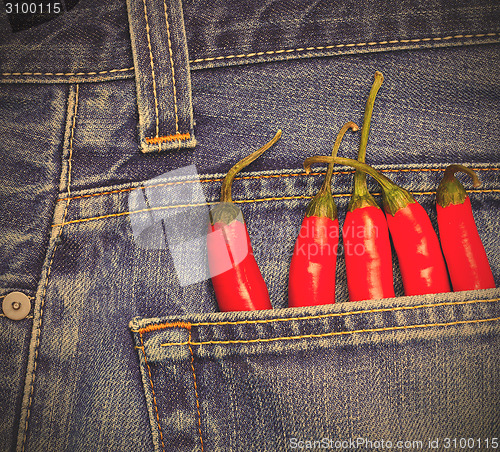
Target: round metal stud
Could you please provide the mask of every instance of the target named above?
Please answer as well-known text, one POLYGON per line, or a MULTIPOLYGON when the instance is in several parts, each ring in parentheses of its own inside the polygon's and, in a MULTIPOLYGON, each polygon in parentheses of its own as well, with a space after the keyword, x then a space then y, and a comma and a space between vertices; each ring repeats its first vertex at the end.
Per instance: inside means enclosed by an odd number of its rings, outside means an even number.
POLYGON ((2 305, 3 312, 5 316, 13 320, 21 320, 27 317, 27 316, 31 310, 31 302, 27 295, 21 292, 16 291, 8 294, 4 299, 2 305))

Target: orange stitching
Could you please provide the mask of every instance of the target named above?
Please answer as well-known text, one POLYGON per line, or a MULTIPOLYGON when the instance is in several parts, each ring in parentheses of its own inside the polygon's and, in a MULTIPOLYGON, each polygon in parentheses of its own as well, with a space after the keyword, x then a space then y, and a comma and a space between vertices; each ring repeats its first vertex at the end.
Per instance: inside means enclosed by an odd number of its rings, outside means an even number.
POLYGON ((150 332, 166 328, 175 328, 177 327, 189 329, 190 331, 191 325, 190 323, 182 322, 174 322, 174 323, 155 325, 150 325, 146 327, 142 328, 138 330, 133 330, 131 331, 137 332, 141 334, 150 332))
MULTIPOLYGON (((191 345, 223 345, 236 344, 259 343, 273 342, 283 340, 291 340, 313 338, 331 337, 358 333, 373 332, 391 331, 441 326, 449 326, 465 324, 482 323, 496 321, 500 320, 500 316, 495 318, 479 319, 441 323, 423 324, 398 326, 381 328, 364 329, 347 331, 332 332, 320 334, 315 334, 269 338, 262 338, 247 340, 206 341, 196 342, 190 342, 191 345)), ((179 343, 172 343, 169 345, 182 345, 179 343)))
MULTIPOLYGON (((58 245, 58 240, 62 234, 63 228, 68 210, 70 199, 69 197, 65 208, 61 225, 57 235, 47 271, 40 306, 40 313, 38 323, 38 327, 36 330, 36 337, 33 364, 33 370, 30 385, 30 393, 29 397, 22 443, 22 451, 25 451, 28 427, 33 397, 35 377, 36 376, 37 364, 40 342, 40 336, 42 325, 43 315, 48 285, 55 256, 58 245)), ((69 144, 67 187, 69 196, 70 194, 71 171, 72 167, 71 163, 72 157, 74 132, 76 124, 76 119, 78 108, 79 90, 79 86, 77 83, 75 90, 75 99, 69 144)))
MULTIPOLYGON (((177 97, 175 75, 175 71, 173 57, 172 44, 171 40, 169 23, 167 10, 167 6, 165 0, 163 2, 166 25, 167 37, 172 74, 173 92, 174 103, 175 123, 175 131, 177 136, 179 134, 178 119, 178 114, 177 97)), ((189 140, 189 133, 188 138, 189 140)))
MULTIPOLYGON (((188 133, 180 134, 182 133, 177 133, 172 135, 164 136, 160 137, 158 136, 151 138, 145 138, 145 141, 149 144, 157 144, 165 142, 179 141, 183 141, 191 139, 189 131, 188 133)), ((177 129, 177 124, 176 127, 177 129)))
POLYGON ((191 358, 191 369, 192 367, 194 385, 196 402, 198 417, 198 427, 200 439, 201 448, 201 452, 204 452, 204 447, 202 435, 201 424, 201 417, 199 399, 197 388, 197 383, 194 365, 194 354, 191 345, 191 330, 189 330, 189 337, 188 341, 191 358))
MULTIPOLYGON (((158 187, 181 184, 198 182, 202 183, 219 182, 223 180, 223 178, 216 178, 212 179, 192 180, 163 183, 154 185, 135 187, 104 192, 76 196, 70 199, 76 199, 99 196, 127 192, 142 189, 154 188, 158 187)), ((274 178, 291 177, 306 176, 305 172, 300 173, 281 174, 269 175, 247 176, 241 176, 235 177, 235 180, 259 179, 274 178)), ((378 172, 389 172, 393 173, 398 172, 443 172, 445 168, 422 168, 420 169, 417 168, 413 169, 382 169, 378 172)), ((491 168, 471 168, 475 171, 500 171, 500 168, 493 167, 491 168)), ((353 174, 355 171, 336 171, 332 174, 337 175, 353 174)), ((309 176, 317 176, 324 175, 326 172, 311 172, 309 176)), ((62 201, 68 198, 60 198, 56 201, 62 201)))
POLYGON ((151 44, 150 33, 150 29, 148 19, 146 0, 143 0, 145 21, 146 21, 146 31, 148 46, 150 57, 150 61, 152 76, 153 93, 154 97, 155 104, 156 124, 156 136, 160 135, 159 134, 159 115, 157 94, 156 85, 154 66, 154 61, 151 44))
POLYGON ((56 73, 26 72, 6 72, 0 74, 3 76, 72 76, 95 75, 100 75, 110 73, 132 71, 136 68, 132 67, 130 68, 118 69, 106 70, 102 71, 84 72, 56 73))
POLYGON ((327 50, 331 49, 347 47, 358 47, 380 45, 395 44, 404 43, 402 44, 432 41, 441 41, 445 40, 467 38, 490 37, 498 36, 498 33, 483 33, 481 34, 457 35, 453 36, 428 38, 412 39, 387 40, 376 42, 368 42, 330 45, 313 47, 306 47, 291 49, 287 49, 275 51, 265 51, 242 54, 214 57, 201 58, 189 61, 191 63, 195 63, 238 58, 249 58, 257 56, 269 55, 298 52, 309 51, 327 50))
MULTIPOLYGON (((307 320, 316 320, 326 318, 351 316, 352 315, 373 313, 390 312, 406 310, 413 310, 423 308, 431 308, 445 306, 452 306, 479 303, 500 302, 500 298, 492 298, 494 299, 472 300, 453 302, 446 302, 435 304, 430 303, 412 306, 405 306, 364 310, 348 312, 323 314, 311 316, 280 318, 260 320, 249 320, 235 321, 213 322, 185 323, 181 322, 167 323, 152 325, 146 328, 154 327, 154 330, 158 330, 171 327, 185 327, 190 328, 193 326, 205 326, 226 325, 249 324, 271 323, 278 322, 298 321, 307 320)), ((135 332, 140 332, 143 330, 132 330, 135 332)), ((172 343, 175 344, 182 344, 180 343, 172 343)), ((182 343, 184 346, 186 343, 182 343)))
POLYGON ((165 452, 165 448, 161 426, 160 421, 158 409, 155 395, 153 383, 151 371, 148 361, 147 361, 142 334, 140 334, 140 339, 142 347, 140 348, 142 349, 145 362, 146 366, 147 366, 152 393, 157 422, 158 427, 163 451, 165 452))
MULTIPOLYGON (((63 225, 73 224, 103 219, 146 212, 155 211, 178 208, 197 207, 216 204, 216 202, 208 202, 204 203, 200 203, 155 207, 133 211, 129 211, 111 214, 68 221, 64 223, 51 225, 55 227, 63 225)), ((314 196, 304 195, 298 195, 294 196, 274 197, 264 198, 260 198, 245 200, 233 200, 234 204, 243 203, 248 203, 272 201, 293 200, 310 199, 314 196)), ((500 189, 489 189, 487 190, 466 190, 470 193, 500 193, 500 189)), ((427 192, 411 192, 415 195, 431 195, 435 194, 435 191, 431 191, 427 192)), ((332 196, 337 198, 351 196, 351 193, 345 193, 341 194, 335 194, 332 196)), ((373 192, 372 195, 377 196, 381 194, 377 192, 373 192)))

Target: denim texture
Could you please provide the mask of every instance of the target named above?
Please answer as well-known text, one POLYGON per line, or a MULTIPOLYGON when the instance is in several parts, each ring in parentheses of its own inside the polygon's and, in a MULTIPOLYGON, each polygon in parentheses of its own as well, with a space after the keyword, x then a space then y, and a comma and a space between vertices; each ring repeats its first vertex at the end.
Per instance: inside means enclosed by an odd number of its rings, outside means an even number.
MULTIPOLYGON (((360 124, 375 69, 386 76, 375 105, 366 160, 415 195, 436 225, 435 190, 447 164, 462 163, 475 169, 484 184, 476 189, 463 177, 497 285, 500 280, 500 255, 498 246, 500 175, 498 6, 493 2, 416 4, 404 1, 391 6, 364 2, 337 7, 327 2, 283 2, 123 1, 95 2, 82 0, 69 12, 40 26, 10 34, 5 13, 0 14, 0 124, 2 153, 0 169, 0 298, 17 289, 29 295, 34 308, 27 318, 17 322, 0 315, 0 449, 23 451, 178 451, 291 451, 292 440, 369 438, 373 440, 424 440, 436 437, 496 437, 499 431, 499 289, 404 298, 396 258, 393 263, 397 299, 348 303, 343 253, 337 261, 336 305, 287 310, 287 271, 305 206, 320 187, 326 168, 319 166, 307 177, 301 167, 305 157, 330 153, 337 131, 349 119, 360 124), (281 128, 284 137, 236 178, 232 193, 246 220, 256 258, 269 289, 274 311, 219 314, 210 280, 182 286, 168 245, 143 246, 161 237, 161 216, 191 209, 194 219, 207 204, 161 197, 171 187, 198 183, 206 202, 218 202, 223 175, 238 160, 267 141, 281 128), (197 169, 196 178, 168 173, 192 165, 197 169), (138 238, 133 222, 153 225, 138 238), (172 140, 154 141, 154 137, 173 136, 172 140)), ((352 186, 352 170, 338 166, 332 187, 342 225, 352 186)), ((360 134, 347 133, 339 153, 354 158, 360 134)), ((378 185, 369 180, 370 188, 380 200, 378 185)))

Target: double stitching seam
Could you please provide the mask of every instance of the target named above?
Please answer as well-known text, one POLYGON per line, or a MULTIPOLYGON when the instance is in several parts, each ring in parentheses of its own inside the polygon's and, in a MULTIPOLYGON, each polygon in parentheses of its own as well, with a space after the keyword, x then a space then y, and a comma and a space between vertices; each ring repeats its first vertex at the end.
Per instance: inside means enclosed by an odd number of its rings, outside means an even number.
MULTIPOLYGON (((169 182, 152 185, 121 189, 72 197, 71 199, 77 199, 121 193, 133 191, 160 187, 186 184, 193 183, 206 183, 221 182, 224 178, 212 178, 214 179, 191 180, 183 181, 169 182)), ((233 180, 253 180, 273 178, 281 178, 307 176, 318 176, 325 175, 325 172, 312 172, 307 175, 304 171, 300 173, 278 174, 250 176, 238 176, 233 180)), ((396 173, 403 172, 445 172, 444 168, 403 168, 399 169, 383 169, 377 170, 380 172, 396 173)), ((475 171, 500 171, 500 168, 492 167, 490 168, 470 168, 475 171)), ((356 171, 347 170, 349 171, 334 171, 332 175, 343 175, 352 174, 356 171)), ((58 201, 63 201, 68 198, 59 198, 58 201)))
POLYGON ((349 312, 339 313, 323 314, 312 316, 281 318, 249 321, 247 320, 243 321, 213 322, 209 322, 191 323, 190 326, 230 325, 245 324, 255 324, 281 322, 289 322, 299 320, 315 320, 334 317, 342 317, 357 314, 365 314, 411 310, 427 308, 473 304, 480 303, 487 303, 500 301, 500 298, 493 298, 495 299, 473 300, 454 302, 446 302, 434 304, 425 304, 413 306, 405 306, 386 308, 382 308, 349 312))
POLYGON ((159 136, 159 108, 155 75, 154 64, 154 59, 151 45, 150 32, 146 2, 146 0, 143 0, 146 24, 146 29, 152 74, 153 89, 153 93, 155 104, 156 133, 154 137, 146 137, 145 139, 146 143, 151 144, 158 145, 158 152, 160 152, 162 148, 162 143, 175 142, 180 142, 190 140, 191 136, 189 132, 185 133, 179 133, 179 127, 178 106, 175 73, 175 69, 173 57, 173 51, 167 7, 165 0, 164 1, 164 12, 166 24, 167 37, 172 75, 172 85, 174 105, 175 129, 175 133, 165 136, 159 136))
POLYGON ((198 418, 198 429, 200 441, 201 451, 202 452, 204 451, 204 446, 201 427, 201 416, 199 399, 197 387, 197 382, 195 370, 194 365, 194 354, 191 345, 192 341, 191 340, 191 330, 192 329, 188 328, 189 334, 188 344, 191 357, 191 367, 193 375, 193 379, 195 395, 196 403, 198 418))
MULTIPOLYGON (((37 362, 40 346, 40 338, 42 326, 44 307, 53 263, 58 245, 58 241, 62 234, 64 224, 71 198, 69 197, 65 208, 61 225, 57 235, 47 271, 41 300, 39 321, 36 331, 35 348, 34 352, 33 369, 30 385, 30 391, 22 444, 22 451, 24 451, 26 446, 27 434, 33 398, 34 386, 37 367, 37 362)), ((76 119, 78 110, 79 92, 79 86, 77 83, 75 90, 75 96, 73 116, 69 140, 69 145, 67 187, 68 195, 70 192, 73 148, 74 133, 76 125, 76 119)))
MULTIPOLYGON (((73 220, 51 226, 55 227, 63 225, 80 223, 117 217, 154 211, 168 210, 169 209, 208 206, 216 204, 218 202, 207 202, 205 203, 198 203, 155 207, 133 211, 129 211, 105 215, 74 220, 73 220)), ((294 196, 275 197, 263 198, 259 198, 247 200, 233 200, 234 204, 244 203, 267 202, 272 201, 293 200, 310 199, 314 196, 304 195, 298 195, 294 196)), ((468 193, 500 193, 500 189, 488 189, 486 190, 467 190, 468 193)), ((430 191, 428 192, 411 192, 412 194, 417 196, 432 195, 436 193, 435 191, 430 191)), ((333 197, 336 198, 351 196, 351 193, 346 193, 342 194, 334 194, 333 197)), ((373 192, 372 195, 377 196, 381 194, 377 192, 373 192)))
MULTIPOLYGON (((270 51, 256 52, 252 53, 194 59, 189 62, 194 63, 227 59, 242 58, 247 58, 255 56, 269 55, 295 52, 319 50, 326 50, 345 47, 356 47, 378 45, 383 45, 401 43, 411 43, 433 41, 444 41, 452 39, 470 38, 493 37, 498 36, 500 33, 483 33, 481 34, 473 34, 459 35, 443 37, 425 38, 406 40, 405 39, 385 41, 360 43, 342 44, 322 46, 308 47, 270 51)), ((129 68, 105 70, 101 71, 78 72, 4 72, 0 74, 2 76, 72 76, 101 75, 110 73, 134 71, 134 67, 129 68)))
POLYGON ((149 379, 151 387, 152 393, 153 402, 156 416, 157 424, 160 436, 161 443, 163 452, 165 452, 165 447, 164 443, 162 430, 160 422, 159 414, 154 388, 152 376, 150 367, 146 356, 142 333, 140 335, 141 347, 135 347, 141 349, 143 353, 144 359, 148 372, 149 379))
MULTIPOLYGON (((269 338, 263 338, 247 340, 204 341, 197 342, 191 341, 186 344, 199 346, 206 345, 220 345, 239 344, 262 343, 272 342, 284 340, 292 340, 312 338, 320 338, 371 332, 393 331, 411 329, 446 326, 492 322, 500 320, 500 316, 495 318, 468 320, 450 322, 423 324, 409 325, 381 328, 363 329, 347 331, 333 332, 319 334, 315 334, 269 338)), ((161 346, 173 346, 184 345, 187 343, 169 343, 165 344, 161 344, 161 346)))
POLYGON ((250 324, 254 324, 297 321, 325 319, 327 318, 342 317, 364 314, 404 311, 428 308, 485 303, 491 303, 500 301, 500 298, 493 298, 491 299, 475 300, 457 301, 453 302, 431 303, 412 306, 404 306, 372 309, 348 312, 321 314, 310 316, 293 317, 256 320, 228 321, 216 322, 199 322, 195 323, 185 322, 178 322, 158 324, 152 324, 138 330, 131 330, 136 333, 142 333, 156 331, 168 328, 184 328, 189 329, 193 326, 206 326, 227 325, 250 324))
POLYGON ((0 74, 2 76, 76 76, 99 75, 121 72, 127 72, 134 71, 135 67, 130 67, 132 68, 115 69, 99 71, 83 72, 59 72, 55 73, 51 72, 5 72, 0 74))
POLYGON ((164 12, 166 24, 167 38, 169 51, 170 65, 171 63, 172 78, 173 96, 174 104, 175 126, 175 135, 179 134, 178 119, 178 113, 177 96, 175 74, 175 70, 173 58, 172 42, 171 39, 169 22, 166 1, 163 1, 164 8, 164 12))
POLYGON ((500 33, 482 33, 478 34, 461 34, 452 36, 440 37, 432 37, 413 39, 407 39, 387 40, 375 42, 367 42, 329 45, 323 46, 305 47, 290 49, 285 49, 274 51, 267 51, 255 52, 244 54, 236 54, 224 56, 201 58, 191 60, 190 63, 196 63, 230 59, 249 58, 267 55, 277 55, 287 53, 291 53, 309 51, 318 51, 345 48, 381 45, 404 44, 409 44, 423 42, 442 41, 446 41, 454 39, 493 37, 498 36, 500 33))
POLYGON ((159 113, 157 93, 154 64, 154 60, 151 43, 149 22, 148 19, 148 14, 147 9, 146 0, 143 0, 145 21, 146 23, 146 32, 149 52, 151 69, 152 78, 153 92, 155 107, 156 134, 157 138, 159 135, 159 113))

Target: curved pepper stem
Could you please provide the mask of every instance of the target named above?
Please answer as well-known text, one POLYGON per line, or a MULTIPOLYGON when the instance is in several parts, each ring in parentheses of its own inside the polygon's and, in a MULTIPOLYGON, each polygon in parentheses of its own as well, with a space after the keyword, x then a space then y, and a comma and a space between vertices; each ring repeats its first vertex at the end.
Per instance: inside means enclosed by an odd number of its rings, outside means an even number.
POLYGON ((232 202, 232 197, 231 190, 233 181, 237 173, 254 161, 262 154, 276 143, 280 138, 282 134, 282 130, 278 130, 275 136, 267 143, 263 146, 244 158, 238 162, 229 170, 224 179, 222 185, 220 202, 232 202))
POLYGON ((229 224, 236 220, 242 223, 244 222, 241 211, 233 202, 231 192, 232 183, 237 173, 242 169, 247 166, 259 157, 264 152, 277 142, 281 136, 282 132, 279 129, 278 131, 272 140, 237 163, 231 168, 225 177, 222 184, 220 202, 215 205, 209 212, 209 220, 212 225, 219 223, 230 225, 229 224))
MULTIPOLYGON (((354 122, 350 121, 344 124, 337 136, 334 144, 332 153, 332 157, 336 157, 338 153, 339 148, 343 138, 346 132, 350 129, 355 132, 359 130, 359 127, 354 122)), ((331 195, 331 184, 333 175, 334 165, 333 160, 328 166, 325 178, 322 185, 320 191, 328 191, 331 195)))
POLYGON ((473 186, 477 187, 481 185, 481 183, 475 172, 471 169, 459 164, 453 164, 446 167, 442 180, 439 185, 436 194, 436 203, 442 207, 446 207, 451 204, 454 205, 463 204, 467 196, 466 190, 460 182, 455 176, 455 173, 460 171, 468 175, 472 178, 473 186))
MULTIPOLYGON (((366 103, 365 110, 361 132, 361 138, 358 153, 357 160, 362 163, 365 163, 367 144, 374 104, 376 96, 383 82, 384 78, 382 73, 376 70, 375 79, 372 86, 366 103)), ((360 195, 368 192, 366 185, 366 175, 361 171, 356 171, 354 181, 355 185, 354 192, 360 195)))
MULTIPOLYGON (((327 217, 333 220, 337 217, 337 208, 332 195, 331 184, 333 173, 334 162, 333 161, 329 163, 326 175, 322 185, 320 189, 307 206, 306 211, 306 216, 327 217)), ((347 122, 341 129, 336 138, 333 148, 332 157, 336 157, 343 138, 348 129, 355 131, 359 130, 358 126, 352 122, 347 122)))
POLYGON ((328 163, 332 162, 343 165, 352 167, 365 173, 370 175, 378 182, 382 189, 383 202, 386 213, 393 215, 398 211, 410 204, 416 202, 412 195, 406 190, 399 186, 370 166, 353 159, 327 156, 314 156, 307 158, 304 162, 304 167, 306 174, 310 173, 312 164, 317 163, 328 163))

